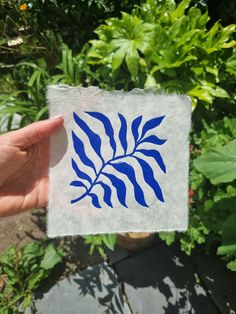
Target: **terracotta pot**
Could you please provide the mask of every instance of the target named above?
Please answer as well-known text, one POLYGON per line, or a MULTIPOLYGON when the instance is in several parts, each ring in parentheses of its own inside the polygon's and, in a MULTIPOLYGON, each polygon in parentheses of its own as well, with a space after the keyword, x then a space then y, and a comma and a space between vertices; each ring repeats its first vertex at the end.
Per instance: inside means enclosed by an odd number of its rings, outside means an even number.
POLYGON ((132 232, 128 233, 118 234, 117 239, 117 245, 125 249, 130 250, 136 250, 142 248, 147 247, 153 243, 154 241, 154 233, 149 233, 145 232, 135 233, 132 232))

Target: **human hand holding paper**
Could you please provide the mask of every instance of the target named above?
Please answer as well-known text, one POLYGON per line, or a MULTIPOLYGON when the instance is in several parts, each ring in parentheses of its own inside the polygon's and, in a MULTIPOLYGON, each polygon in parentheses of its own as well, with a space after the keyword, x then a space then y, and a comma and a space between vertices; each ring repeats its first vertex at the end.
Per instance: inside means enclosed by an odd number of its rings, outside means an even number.
POLYGON ((49 156, 49 138, 63 123, 63 119, 61 116, 53 119, 37 122, 19 130, 0 136, 0 217, 15 214, 28 209, 46 206, 48 199, 48 178, 49 156))

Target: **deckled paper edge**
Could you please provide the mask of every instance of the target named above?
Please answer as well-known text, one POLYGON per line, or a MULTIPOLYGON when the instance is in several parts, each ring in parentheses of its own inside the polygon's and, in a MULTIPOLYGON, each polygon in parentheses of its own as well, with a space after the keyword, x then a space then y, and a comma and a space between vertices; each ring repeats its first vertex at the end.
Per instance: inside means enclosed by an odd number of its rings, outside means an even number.
MULTIPOLYGON (((118 90, 113 90, 109 91, 102 89, 97 86, 90 86, 86 87, 80 86, 71 86, 64 84, 58 83, 60 84, 48 85, 46 91, 46 102, 48 106, 49 110, 49 118, 52 118, 51 111, 51 105, 50 101, 60 99, 58 91, 63 91, 76 90, 80 93, 84 90, 88 91, 88 90, 101 92, 103 93, 123 95, 133 94, 134 95, 141 95, 148 94, 161 95, 176 96, 181 97, 186 107, 189 112, 190 118, 190 122, 188 128, 187 136, 189 137, 191 130, 191 114, 192 110, 191 97, 187 95, 183 94, 171 93, 167 93, 164 91, 158 91, 153 87, 143 89, 135 88, 130 91, 118 90)), ((130 232, 138 233, 141 232, 155 233, 162 232, 186 232, 188 228, 189 222, 189 210, 188 213, 188 217, 186 225, 186 228, 176 230, 171 228, 165 229, 156 229, 134 230, 130 229, 129 231, 125 230, 124 231, 118 230, 119 231, 114 231, 110 234, 120 234, 130 232)), ((59 238, 67 236, 75 237, 76 236, 96 235, 103 234, 108 234, 106 233, 99 232, 93 233, 80 233, 72 235, 68 233, 57 235, 50 235, 48 232, 48 222, 46 228, 46 233, 49 238, 59 238)), ((187 172, 189 173, 190 152, 188 150, 188 159, 187 172)), ((187 196, 188 194, 189 184, 189 174, 188 176, 186 191, 187 196)), ((48 207, 47 209, 47 221, 49 221, 48 207)), ((49 167, 49 181, 50 179, 51 170, 49 167)), ((50 183, 49 185, 48 199, 50 194, 50 183)), ((51 155, 51 143, 50 145, 50 157, 51 155)))

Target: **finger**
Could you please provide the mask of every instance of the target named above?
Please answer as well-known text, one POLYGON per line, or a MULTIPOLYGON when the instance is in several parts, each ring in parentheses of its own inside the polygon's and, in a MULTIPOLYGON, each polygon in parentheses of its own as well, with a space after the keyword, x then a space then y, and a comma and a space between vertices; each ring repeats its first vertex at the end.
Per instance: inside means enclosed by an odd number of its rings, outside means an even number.
POLYGON ((59 127, 63 125, 64 120, 62 116, 57 116, 57 117, 42 121, 36 122, 33 123, 19 130, 11 132, 5 135, 10 143, 15 146, 25 149, 29 147, 34 144, 38 143, 43 140, 51 136, 59 127))

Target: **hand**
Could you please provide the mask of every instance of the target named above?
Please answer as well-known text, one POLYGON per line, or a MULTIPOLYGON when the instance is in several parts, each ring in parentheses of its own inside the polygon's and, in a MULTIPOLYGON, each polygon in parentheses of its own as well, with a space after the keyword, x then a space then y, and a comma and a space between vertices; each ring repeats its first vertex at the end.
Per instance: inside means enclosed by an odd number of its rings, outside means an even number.
POLYGON ((63 117, 57 117, 58 118, 33 123, 33 124, 19 130, 10 132, 0 136, 0 217, 15 214, 28 209, 42 207, 46 206, 48 201, 48 179, 49 157, 49 138, 63 123, 63 117))

